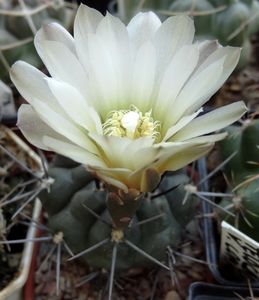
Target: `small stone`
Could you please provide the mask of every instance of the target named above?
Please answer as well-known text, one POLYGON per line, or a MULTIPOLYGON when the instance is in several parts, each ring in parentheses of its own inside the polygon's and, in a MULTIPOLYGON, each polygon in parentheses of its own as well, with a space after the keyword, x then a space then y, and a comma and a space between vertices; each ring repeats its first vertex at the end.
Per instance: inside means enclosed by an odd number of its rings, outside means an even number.
POLYGON ((44 286, 42 290, 42 294, 51 295, 57 294, 56 293, 56 282, 54 281, 50 281, 52 282, 47 282, 44 286))
POLYGON ((195 272, 202 273, 206 272, 205 271, 205 265, 201 264, 202 263, 198 264, 200 263, 195 263, 192 268, 195 272))
POLYGON ((230 89, 233 91, 237 92, 238 90, 238 92, 241 91, 241 86, 237 84, 231 84, 230 89))
POLYGON ((195 220, 192 220, 187 224, 186 229, 192 236, 196 236, 198 232, 197 223, 196 224, 195 220))
POLYGON ((202 281, 204 279, 202 275, 198 273, 193 270, 188 270, 187 274, 193 278, 198 281, 202 281))
POLYGON ((141 294, 142 294, 144 299, 148 299, 151 295, 152 291, 148 280, 146 278, 142 278, 142 279, 139 286, 140 288, 141 294))
POLYGON ((1 115, 5 115, 4 114, 9 115, 13 115, 17 112, 16 111, 14 103, 13 95, 12 91, 4 82, 0 80, 0 111, 1 115))
MULTIPOLYGON (((66 289, 65 287, 66 292, 69 292, 73 289, 71 281, 69 278, 66 278, 66 289)), ((68 277, 67 275, 66 277, 68 277)))
POLYGON ((8 254, 7 257, 8 259, 8 263, 11 268, 15 268, 19 266, 21 259, 21 254, 19 253, 15 253, 17 254, 8 254))
MULTIPOLYGON (((192 257, 192 252, 193 254, 191 247, 187 247, 189 246, 185 247, 182 250, 182 254, 184 254, 184 255, 192 257)), ((185 257, 181 257, 181 261, 186 264, 193 264, 194 262, 190 259, 185 257)))
POLYGON ((142 273, 143 273, 143 268, 131 268, 126 274, 126 276, 130 276, 129 277, 138 275, 142 273))
POLYGON ((175 270, 176 275, 178 279, 178 280, 185 279, 187 278, 186 274, 178 270, 175 270))
POLYGON ((91 299, 95 300, 95 299, 91 297, 87 298, 87 295, 83 293, 80 293, 78 299, 79 300, 87 300, 85 299, 89 300, 91 299))
POLYGON ((41 267, 41 271, 42 273, 46 273, 48 271, 49 267, 49 261, 46 261, 42 263, 41 267))
POLYGON ((65 300, 71 300, 72 299, 70 294, 68 293, 66 293, 63 298, 65 300))
POLYGON ((180 296, 176 291, 172 290, 173 291, 170 291, 166 294, 165 299, 166 300, 181 300, 180 296))
POLYGON ((76 299, 78 297, 78 293, 77 289, 74 288, 71 292, 70 295, 71 299, 76 299))
POLYGON ((43 282, 42 282, 36 286, 34 290, 35 294, 39 294, 42 290, 45 283, 43 282))
POLYGON ((61 291, 65 291, 66 289, 66 284, 65 277, 61 276, 60 275, 59 282, 59 286, 61 291))

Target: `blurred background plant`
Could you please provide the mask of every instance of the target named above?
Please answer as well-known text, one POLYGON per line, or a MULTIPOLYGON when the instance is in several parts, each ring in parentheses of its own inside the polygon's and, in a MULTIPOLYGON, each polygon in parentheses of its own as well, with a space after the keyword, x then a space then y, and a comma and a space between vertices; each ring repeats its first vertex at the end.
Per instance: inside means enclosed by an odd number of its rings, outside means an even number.
POLYGON ((251 56, 251 38, 259 29, 259 4, 257 0, 158 0, 115 0, 110 3, 109 8, 112 13, 120 17, 126 24, 137 13, 141 11, 155 11, 163 21, 169 16, 186 13, 194 20, 196 32, 195 37, 196 40, 208 39, 212 40, 216 39, 224 46, 230 45, 243 48, 240 60, 236 70, 238 71, 244 68, 247 64, 251 56))
POLYGON ((259 229, 259 207, 258 203, 259 191, 259 151, 258 147, 259 143, 259 120, 255 118, 257 114, 252 114, 251 117, 243 122, 242 126, 232 125, 226 128, 229 134, 229 137, 219 143, 219 150, 221 158, 225 159, 237 150, 237 153, 226 165, 224 169, 225 177, 227 181, 226 193, 233 193, 233 197, 229 198, 223 198, 219 205, 228 209, 235 214, 235 218, 229 215, 228 216, 223 212, 220 213, 220 219, 226 221, 259 243, 258 231, 259 229))
POLYGON ((0 279, 0 299, 15 299, 13 298, 8 298, 9 293, 18 293, 19 289, 26 281, 29 268, 30 257, 32 252, 33 247, 31 243, 24 244, 23 239, 29 239, 34 237, 36 229, 31 227, 28 231, 29 223, 25 223, 26 219, 24 216, 30 216, 37 219, 41 210, 41 206, 38 199, 37 205, 34 206, 35 192, 37 188, 36 182, 38 181, 37 174, 41 165, 41 160, 29 147, 16 136, 12 130, 0 124, 0 279), (14 216, 15 212, 23 207, 23 215, 14 216), (19 242, 13 243, 15 239, 19 242))
POLYGON ((0 3, 0 80, 9 83, 9 68, 16 60, 23 60, 40 69, 43 65, 36 52, 33 42, 34 36, 43 23, 53 22, 57 22, 70 31, 72 30, 74 16, 76 5, 60 0, 48 0, 44 1, 40 0, 1 0, 0 3))

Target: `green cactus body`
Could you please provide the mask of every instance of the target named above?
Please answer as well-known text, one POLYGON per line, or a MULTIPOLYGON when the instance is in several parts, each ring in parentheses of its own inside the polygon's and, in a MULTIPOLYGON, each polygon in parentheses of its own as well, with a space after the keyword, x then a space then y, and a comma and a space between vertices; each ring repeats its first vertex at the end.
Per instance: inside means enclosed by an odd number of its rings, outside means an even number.
POLYGON ((257 33, 259 26, 259 20, 258 16, 259 6, 259 2, 257 1, 252 1, 251 8, 251 13, 250 18, 251 22, 248 24, 247 31, 249 37, 257 33))
MULTIPOLYGON (((0 29, 0 46, 13 44, 19 42, 19 40, 5 29, 1 28, 0 29)), ((19 47, 18 48, 5 51, 5 58, 9 64, 13 62, 14 61, 18 60, 22 53, 22 49, 23 48, 19 47)), ((2 75, 4 72, 4 67, 0 61, 1 79, 2 79, 2 75)), ((7 70, 5 73, 7 74, 7 70)))
POLYGON ((229 176, 232 172, 234 175, 235 181, 237 184, 241 182, 245 179, 246 175, 251 175, 259 173, 259 165, 248 163, 251 162, 259 162, 259 150, 257 146, 259 145, 259 120, 251 121, 248 121, 244 129, 239 126, 232 125, 226 128, 228 134, 227 138, 219 142, 220 152, 223 160, 228 157, 236 151, 237 153, 226 166, 226 171, 229 176))
POLYGON ((251 56, 251 44, 250 39, 253 34, 257 31, 259 27, 257 21, 253 21, 249 26, 240 26, 245 25, 252 16, 259 11, 257 6, 254 1, 248 1, 231 1, 228 7, 224 10, 213 15, 211 21, 211 30, 213 34, 219 41, 223 46, 229 45, 243 48, 241 53, 240 60, 236 69, 237 71, 243 69, 247 64, 251 56))
POLYGON ((207 14, 204 12, 211 11, 214 9, 213 5, 211 4, 206 0, 196 1, 195 5, 193 0, 181 1, 183 0, 177 0, 173 2, 169 8, 169 11, 176 12, 188 12, 192 9, 197 13, 205 13, 204 15, 196 16, 194 18, 196 39, 199 39, 201 36, 204 40, 204 38, 208 38, 215 39, 212 34, 210 26, 203 26, 206 24, 210 24, 212 16, 211 14, 207 14))
MULTIPOLYGON (((249 121, 244 128, 232 125, 227 128, 229 135, 225 140, 219 143, 219 149, 223 160, 230 156, 234 152, 237 150, 237 153, 225 167, 225 171, 229 180, 231 185, 227 188, 226 193, 230 193, 234 188, 250 178, 259 175, 259 162, 259 151, 258 147, 259 143, 259 123, 258 119, 253 121, 249 121)), ((224 207, 232 204, 231 210, 236 214, 236 218, 228 216, 224 213, 220 213, 220 218, 234 225, 243 232, 252 238, 259 242, 258 232, 259 228, 259 188, 259 179, 255 179, 242 185, 238 188, 234 190, 235 197, 233 199, 225 198, 221 201, 220 205, 224 207)))
MULTIPOLYGON (((237 216, 233 217, 223 212, 220 214, 220 218, 226 221, 233 226, 234 226, 247 235, 258 242, 259 242, 258 229, 259 231, 259 206, 258 201, 259 197, 259 193, 258 189, 259 185, 259 180, 253 180, 248 186, 244 186, 240 188, 235 192, 235 196, 233 199, 229 198, 224 198, 220 203, 221 207, 225 207, 231 204, 235 205, 228 210, 232 212, 237 216)), ((227 187, 226 193, 230 193, 234 186, 227 187)))
MULTIPOLYGON (((111 217, 107 209, 106 201, 107 197, 107 190, 96 190, 94 179, 90 173, 86 171, 84 166, 75 163, 58 156, 49 170, 49 175, 56 180, 51 187, 50 193, 43 191, 40 196, 41 200, 49 215, 49 226, 56 232, 62 231, 64 234, 64 239, 75 254, 85 250, 90 247, 108 238, 107 243, 83 256, 85 260, 94 267, 101 268, 110 269, 113 245, 111 234, 114 230, 102 221, 91 214, 84 206, 90 209, 100 216, 106 223, 111 224, 111 217)), ((181 183, 176 189, 162 196, 149 200, 145 198, 141 200, 131 222, 129 227, 123 229, 124 238, 148 254, 160 261, 165 260, 166 246, 176 247, 180 241, 182 230, 194 215, 199 200, 194 196, 190 196, 185 205, 182 205, 182 201, 186 192, 183 185, 188 183, 189 179, 186 173, 186 168, 178 172, 172 172, 165 176, 157 192, 157 194, 181 183), (135 226, 136 223, 155 217, 165 212, 165 215, 150 222, 139 226, 135 226)), ((149 259, 136 251, 123 242, 119 242, 116 263, 116 271, 124 271, 133 266, 139 266, 148 267, 153 266, 149 259)))
POLYGON ((224 10, 213 15, 212 20, 212 30, 213 34, 217 37, 220 43, 224 46, 231 44, 233 46, 242 46, 246 39, 248 39, 246 29, 243 29, 241 32, 231 39, 228 39, 231 34, 245 21, 249 19, 251 13, 250 11, 250 7, 244 3, 239 1, 239 2, 232 3, 229 7, 224 10))

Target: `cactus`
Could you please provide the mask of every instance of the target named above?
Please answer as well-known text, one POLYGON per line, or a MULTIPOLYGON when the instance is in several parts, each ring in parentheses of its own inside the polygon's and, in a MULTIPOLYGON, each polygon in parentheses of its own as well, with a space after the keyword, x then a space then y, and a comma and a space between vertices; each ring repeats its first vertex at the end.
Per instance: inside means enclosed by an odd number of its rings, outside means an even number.
POLYGON ((40 0, 5 0, 0 2, 0 80, 7 82, 9 82, 9 68, 14 62, 20 59, 25 61, 39 68, 43 66, 33 44, 33 40, 34 36, 43 23, 52 22, 58 22, 68 29, 71 27, 74 15, 73 10, 66 7, 63 0, 57 1, 52 0, 47 2, 44 2, 40 0))
MULTIPOLYGON (((46 177, 42 181, 50 182, 54 180, 47 190, 43 190, 39 196, 49 216, 49 226, 54 234, 54 243, 58 244, 59 254, 62 240, 75 254, 72 259, 82 256, 93 267, 111 270, 110 281, 112 283, 115 271, 124 271, 134 266, 151 267, 150 260, 168 269, 161 261, 165 260, 166 248, 176 248, 180 240, 182 230, 192 217, 198 203, 196 187, 192 187, 185 168, 178 171, 164 174, 168 170, 175 170, 193 161, 210 150, 216 141, 224 138, 225 134, 200 137, 205 133, 203 129, 207 116, 198 120, 194 126, 197 130, 197 141, 195 137, 195 132, 191 130, 192 120, 202 111, 198 109, 200 103, 190 103, 190 108, 180 110, 176 115, 175 127, 166 127, 168 122, 163 123, 168 116, 165 103, 161 102, 165 109, 161 110, 159 101, 154 105, 158 110, 157 121, 150 117, 152 110, 143 113, 134 105, 149 106, 150 100, 140 93, 137 87, 136 92, 137 101, 129 94, 122 98, 104 89, 104 99, 108 102, 106 106, 96 98, 99 108, 105 107, 103 111, 99 111, 83 100, 84 96, 74 90, 71 97, 60 97, 66 101, 66 108, 60 107, 60 114, 66 113, 59 118, 59 109, 51 114, 52 120, 43 119, 44 126, 38 131, 31 125, 41 121, 31 122, 36 115, 26 115, 24 123, 20 113, 18 123, 21 129, 28 121, 34 137, 47 128, 47 133, 42 133, 35 145, 46 150, 53 150, 58 153, 63 154, 83 164, 83 166, 58 155, 46 173, 46 177), (61 127, 62 133, 54 138, 48 135, 56 134, 61 127), (132 102, 133 110, 124 109, 132 102), (73 102, 77 109, 71 110, 73 102), (153 192, 161 180, 159 188, 153 192), (89 120, 89 124, 84 124, 85 120, 89 120), (71 136, 71 145, 67 143, 71 136), (187 124, 185 133, 183 128, 187 124)), ((135 44, 129 40, 130 28, 126 28, 116 19, 108 15, 106 18, 88 8, 81 6, 76 21, 75 32, 84 32, 84 20, 88 16, 86 25, 97 34, 100 28, 100 37, 116 36, 113 53, 120 49, 121 43, 116 28, 125 32, 126 46, 135 44), (109 30, 105 31, 106 21, 110 22, 109 30)), ((215 77, 215 89, 230 73, 236 65, 239 55, 239 49, 225 49, 222 58, 215 61, 215 72, 208 69, 215 77), (225 64, 225 55, 229 56, 229 62, 225 64)), ((53 30, 57 35, 58 46, 62 44, 62 39, 70 44, 72 36, 63 32, 60 40, 58 36, 59 26, 45 26, 39 33, 36 45, 54 40, 53 30)), ((222 123, 222 118, 216 118, 211 132, 217 128, 217 119, 220 119, 220 129, 240 117, 246 110, 244 104, 240 102, 232 106, 225 115, 228 120, 222 123)), ((197 71, 206 69, 206 62, 211 62, 205 50, 198 54, 196 45, 194 45, 197 71), (205 64, 199 64, 204 58, 205 64)), ((135 19, 145 27, 149 22, 153 29, 160 25, 159 20, 152 13, 135 19)), ((187 28, 187 39, 189 44, 193 32, 192 23, 186 16, 182 18, 175 17, 177 23, 180 19, 179 27, 187 28)), ((30 68, 28 75, 36 72, 37 76, 41 73, 22 62, 17 62, 12 69, 12 81, 17 81, 20 67, 30 68)), ((73 54, 76 64, 83 72, 80 87, 84 91, 86 80, 91 79, 90 73, 83 71, 78 51, 78 58, 73 54)), ((33 82, 27 79, 23 95, 27 95, 27 89, 30 85, 32 92, 38 91, 33 82)), ((45 93, 50 91, 46 84, 46 91, 41 90, 42 98, 34 112, 39 112, 41 103, 44 107, 45 93)), ((114 90, 123 90, 129 87, 116 79, 114 90)), ((161 47, 161 66, 167 64, 163 47, 161 47)), ((168 40, 166 24, 160 29, 165 31, 161 39, 168 40)), ((207 43, 206 49, 211 46, 214 50, 218 48, 217 42, 207 43)), ((97 79, 98 87, 93 84, 93 91, 99 89, 99 79, 93 71, 93 76, 97 79)), ((24 113, 31 106, 23 105, 19 111, 24 113)), ((54 88, 53 95, 46 97, 55 103, 54 88)), ((149 75, 143 73, 143 80, 149 81, 149 75)), ((123 74, 124 63, 117 67, 123 74)), ((187 74, 184 85, 186 86, 191 74, 187 74)), ((107 74, 112 74, 113 70, 107 66, 107 74)), ((19 91, 23 84, 21 79, 17 86, 19 91)), ((165 81, 165 93, 169 86, 169 82, 165 81)), ((137 35, 139 30, 137 26, 133 31, 137 35)), ((109 53, 107 62, 112 66, 109 53)), ((82 43, 82 52, 84 57, 85 47, 82 43)), ((106 56, 100 52, 96 58, 106 56)), ((111 299, 111 284, 108 297, 111 299)), ((77 69, 73 78, 77 80, 77 69)), ((184 41, 178 41, 181 48, 184 41)), ((121 62, 125 59, 122 51, 121 62)), ((178 67, 178 56, 175 61, 178 67)), ((52 80, 57 79, 54 73, 52 80)), ((214 53, 210 53, 212 61, 214 53)), ((104 83, 107 87, 106 75, 104 83)), ((151 86, 150 95, 154 91, 151 86)), ((153 39, 150 34, 151 45, 153 39)), ((158 54, 156 61, 160 59, 158 54)))
POLYGON ((146 11, 151 10, 156 11, 161 19, 164 20, 166 16, 177 15, 175 14, 186 13, 194 20, 195 26, 195 39, 198 40, 204 39, 217 40, 224 46, 230 45, 243 48, 238 66, 236 68, 237 72, 242 69, 247 65, 251 56, 251 38, 259 29, 259 3, 255 0, 224 0, 220 1, 214 0, 201 0, 197 1, 193 0, 168 0, 156 1, 152 0, 142 1, 128 1, 118 0, 119 8, 118 13, 122 19, 127 23, 133 15, 140 11, 146 11))
POLYGON ((227 130, 229 134, 229 137, 219 143, 219 148, 222 158, 224 159, 231 155, 233 152, 237 151, 237 153, 228 163, 225 167, 225 171, 228 178, 233 178, 230 181, 230 186, 227 187, 226 193, 230 193, 233 189, 234 195, 233 199, 226 198, 222 199, 220 205, 225 207, 229 206, 232 211, 236 213, 236 218, 228 216, 228 217, 223 213, 219 214, 221 219, 226 219, 226 221, 235 226, 244 233, 259 242, 258 234, 259 226, 259 207, 258 203, 259 191, 258 187, 259 161, 259 151, 258 147, 259 143, 259 120, 247 120, 242 127, 233 125, 228 127, 227 130))
POLYGON ((116 271, 124 271, 134 266, 150 267, 154 265, 145 257, 121 241, 127 240, 154 258, 160 261, 165 259, 166 246, 176 247, 180 240, 182 230, 194 215, 196 207, 199 201, 195 196, 191 195, 183 206, 182 201, 186 192, 183 186, 190 181, 185 168, 176 172, 171 172, 164 177, 156 193, 168 190, 172 187, 179 186, 174 190, 153 199, 149 195, 145 195, 144 199, 132 202, 128 206, 114 202, 114 206, 106 202, 107 196, 106 189, 95 187, 95 181, 92 175, 81 165, 58 155, 48 170, 48 175, 55 179, 49 193, 45 190, 40 194, 40 198, 49 216, 49 222, 48 226, 56 232, 63 232, 66 243, 76 253, 83 251, 108 238, 107 242, 93 251, 84 255, 84 259, 95 267, 110 270, 113 244, 119 240, 116 264, 116 271), (125 217, 120 228, 116 221, 118 208, 125 207, 124 213, 128 215, 131 210, 135 211, 134 205, 138 206, 131 222, 125 217), (155 219, 146 224, 134 226, 139 223, 150 218, 155 219), (89 208, 102 218, 98 219, 90 213, 89 208), (115 236, 122 233, 123 238, 115 236), (111 227, 111 214, 113 221, 111 227))

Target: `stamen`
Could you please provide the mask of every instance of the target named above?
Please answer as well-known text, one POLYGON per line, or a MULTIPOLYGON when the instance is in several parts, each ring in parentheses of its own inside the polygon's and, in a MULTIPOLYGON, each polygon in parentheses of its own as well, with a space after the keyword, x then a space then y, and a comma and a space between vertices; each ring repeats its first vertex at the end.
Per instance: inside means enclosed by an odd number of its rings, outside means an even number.
POLYGON ((126 137, 132 140, 142 137, 148 137, 156 139, 160 136, 160 121, 154 121, 151 116, 152 110, 151 110, 143 115, 136 107, 132 105, 131 108, 133 110, 127 110, 113 111, 109 113, 107 117, 107 121, 103 125, 103 133, 106 135, 118 137, 126 137))

